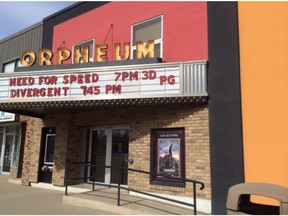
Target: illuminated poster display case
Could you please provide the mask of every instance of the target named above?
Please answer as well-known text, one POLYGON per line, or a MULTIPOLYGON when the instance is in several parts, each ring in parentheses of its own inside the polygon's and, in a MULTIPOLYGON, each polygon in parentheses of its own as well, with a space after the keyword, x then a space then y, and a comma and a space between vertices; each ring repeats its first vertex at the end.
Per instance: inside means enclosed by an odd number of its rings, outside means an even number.
POLYGON ((155 174, 151 176, 151 183, 153 184, 162 185, 184 187, 186 183, 180 179, 185 178, 185 134, 185 128, 167 128, 165 129, 152 129, 151 134, 151 171, 155 174), (168 177, 174 177, 172 178, 168 177))

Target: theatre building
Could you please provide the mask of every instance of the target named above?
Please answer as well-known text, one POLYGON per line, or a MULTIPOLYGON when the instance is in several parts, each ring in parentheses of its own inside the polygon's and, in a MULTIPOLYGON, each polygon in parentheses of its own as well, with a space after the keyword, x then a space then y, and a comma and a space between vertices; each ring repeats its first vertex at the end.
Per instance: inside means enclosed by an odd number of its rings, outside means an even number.
MULTIPOLYGON (((197 198, 200 211, 210 213, 219 209, 224 210, 228 186, 244 181, 242 146, 237 15, 237 3, 174 2, 79 2, 46 18, 42 21, 26 29, 1 41, 0 107, 2 112, 0 127, 0 172, 20 179, 23 185, 44 182, 58 186, 65 186, 66 165, 71 162, 80 162, 101 165, 126 167, 159 174, 200 181, 205 184, 204 190, 197 189, 197 198)), ((192 200, 192 184, 153 175, 144 175, 133 172, 129 172, 122 176, 121 184, 130 188, 170 196, 176 196, 184 200, 192 200)), ((74 175, 80 177, 93 175, 95 181, 115 185, 118 181, 116 169, 82 167, 75 170, 74 175)))

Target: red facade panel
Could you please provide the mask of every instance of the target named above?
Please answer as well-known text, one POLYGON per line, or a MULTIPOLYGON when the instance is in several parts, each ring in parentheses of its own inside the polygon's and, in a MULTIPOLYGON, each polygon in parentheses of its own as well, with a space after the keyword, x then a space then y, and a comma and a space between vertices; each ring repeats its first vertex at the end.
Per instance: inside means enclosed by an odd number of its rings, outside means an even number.
MULTIPOLYGON (((108 44, 108 61, 114 60, 113 58, 114 43, 118 42, 122 44, 125 42, 131 42, 131 26, 138 23, 158 16, 163 15, 163 61, 168 62, 199 60, 204 60, 208 59, 207 4, 206 2, 112 2, 83 14, 60 24, 54 27, 53 44, 53 53, 55 53, 57 48, 64 42, 66 47, 72 50, 72 46, 90 39, 95 39, 95 44, 108 44)), ((71 63, 70 59, 65 63, 71 63)))

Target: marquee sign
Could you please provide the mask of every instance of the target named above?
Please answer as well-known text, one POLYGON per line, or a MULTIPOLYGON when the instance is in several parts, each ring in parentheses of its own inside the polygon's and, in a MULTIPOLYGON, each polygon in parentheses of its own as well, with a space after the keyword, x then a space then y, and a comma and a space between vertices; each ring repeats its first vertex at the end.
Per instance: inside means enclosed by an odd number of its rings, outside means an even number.
POLYGON ((155 64, 136 66, 124 66, 100 68, 75 69, 59 70, 46 72, 42 71, 12 74, 2 74, 0 77, 0 103, 15 102, 50 101, 60 100, 61 101, 114 99, 137 98, 164 97, 170 97, 187 96, 184 90, 185 84, 183 81, 183 68, 181 63, 168 64, 168 63, 155 64))

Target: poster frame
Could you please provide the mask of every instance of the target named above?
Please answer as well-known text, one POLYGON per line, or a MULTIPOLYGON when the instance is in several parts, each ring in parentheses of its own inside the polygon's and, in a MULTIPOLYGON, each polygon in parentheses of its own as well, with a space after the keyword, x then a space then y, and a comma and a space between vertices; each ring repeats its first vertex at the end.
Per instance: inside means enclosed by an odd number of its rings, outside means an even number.
POLYGON ((181 180, 181 179, 185 178, 185 128, 161 128, 159 129, 151 129, 151 173, 153 173, 151 176, 151 184, 160 185, 172 186, 179 187, 185 187, 185 181, 181 180), (180 179, 173 179, 167 178, 163 176, 160 176, 157 174, 171 176, 180 179), (172 149, 171 144, 173 147, 172 149))

